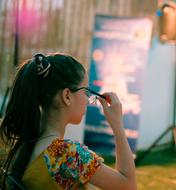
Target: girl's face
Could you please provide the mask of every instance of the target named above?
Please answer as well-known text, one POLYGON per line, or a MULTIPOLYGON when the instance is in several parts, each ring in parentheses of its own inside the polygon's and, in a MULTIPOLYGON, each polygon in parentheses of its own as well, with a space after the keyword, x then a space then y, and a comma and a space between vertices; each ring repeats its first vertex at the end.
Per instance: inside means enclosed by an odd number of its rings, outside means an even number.
MULTIPOLYGON (((83 116, 86 112, 86 110, 88 102, 88 95, 87 97, 86 93, 84 89, 80 89, 82 90, 79 90, 73 93, 74 99, 74 101, 72 105, 73 106, 72 109, 71 119, 70 123, 75 124, 76 124, 80 123, 83 116)), ((84 80, 78 87, 78 88, 83 87, 87 87, 88 85, 88 77, 86 73, 84 79, 84 80)))

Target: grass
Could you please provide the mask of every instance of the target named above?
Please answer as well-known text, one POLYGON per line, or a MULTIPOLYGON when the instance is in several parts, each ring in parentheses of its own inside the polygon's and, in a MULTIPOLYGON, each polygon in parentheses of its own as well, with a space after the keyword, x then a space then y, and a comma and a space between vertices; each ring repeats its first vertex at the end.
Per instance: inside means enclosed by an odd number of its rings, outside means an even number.
MULTIPOLYGON (((168 148, 157 150, 153 150, 149 153, 145 155, 141 161, 136 165, 137 183, 138 190, 176 190, 176 150, 173 148, 168 148)), ((111 157, 112 158, 105 157, 105 163, 111 166, 112 167, 114 167, 114 163, 115 159, 111 157)), ((140 155, 144 153, 142 152, 137 152, 137 157, 142 156, 140 155)))
POLYGON ((137 180, 138 190, 175 190, 176 188, 176 164, 172 164, 168 165, 164 165, 164 166, 159 165, 155 165, 143 166, 137 167, 137 180))
POLYGON ((166 149, 154 151, 151 152, 147 155, 144 158, 137 166, 136 173, 137 171, 137 178, 138 190, 175 190, 176 188, 176 150, 173 148, 166 148, 166 149))

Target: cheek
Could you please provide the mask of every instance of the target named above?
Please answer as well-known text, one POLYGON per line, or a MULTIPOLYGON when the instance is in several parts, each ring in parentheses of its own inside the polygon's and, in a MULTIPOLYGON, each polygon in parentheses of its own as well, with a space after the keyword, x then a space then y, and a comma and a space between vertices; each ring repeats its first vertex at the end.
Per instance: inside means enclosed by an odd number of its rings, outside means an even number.
POLYGON ((83 111, 84 113, 86 108, 87 102, 88 101, 84 98, 83 98, 79 100, 79 102, 76 107, 77 107, 79 114, 82 115, 83 113, 83 111))
POLYGON ((88 102, 88 98, 85 94, 82 98, 82 106, 86 107, 89 101, 88 102))
POLYGON ((72 122, 71 123, 75 124, 79 124, 81 122, 83 115, 85 115, 87 107, 88 101, 88 97, 84 95, 80 97, 79 96, 79 100, 78 98, 75 103, 77 104, 74 105, 74 109, 72 111, 72 120, 71 118, 72 122))
POLYGON ((84 94, 80 99, 79 106, 79 110, 81 115, 84 115, 86 111, 88 102, 88 97, 84 94))

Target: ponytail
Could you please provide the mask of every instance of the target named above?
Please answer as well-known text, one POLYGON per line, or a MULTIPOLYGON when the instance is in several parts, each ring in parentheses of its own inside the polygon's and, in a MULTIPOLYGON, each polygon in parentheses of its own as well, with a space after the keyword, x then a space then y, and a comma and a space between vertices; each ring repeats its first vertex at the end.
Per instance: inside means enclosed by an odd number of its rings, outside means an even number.
POLYGON ((20 180, 22 177, 29 160, 35 144, 35 141, 29 141, 32 139, 37 139, 40 135, 41 131, 40 130, 40 120, 39 97, 39 84, 38 77, 36 73, 37 67, 35 61, 27 61, 21 68, 18 73, 14 82, 12 92, 6 110, 6 114, 3 120, 1 125, 0 132, 2 138, 5 143, 9 145, 10 151, 7 159, 4 165, 4 168, 7 172, 10 168, 11 173, 15 175, 15 179, 20 180), (15 154, 18 153, 18 156, 15 154))

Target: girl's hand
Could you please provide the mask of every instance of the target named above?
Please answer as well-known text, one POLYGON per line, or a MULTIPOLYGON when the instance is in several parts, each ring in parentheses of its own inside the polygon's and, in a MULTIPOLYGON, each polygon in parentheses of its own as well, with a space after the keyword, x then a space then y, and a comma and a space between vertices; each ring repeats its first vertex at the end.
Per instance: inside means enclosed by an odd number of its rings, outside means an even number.
POLYGON ((122 125, 122 106, 120 101, 116 94, 112 92, 108 93, 106 93, 102 94, 106 97, 106 100, 102 98, 98 98, 100 102, 102 105, 104 113, 105 116, 110 125, 111 125, 112 129, 115 129, 113 128, 119 126, 119 124, 122 125))

